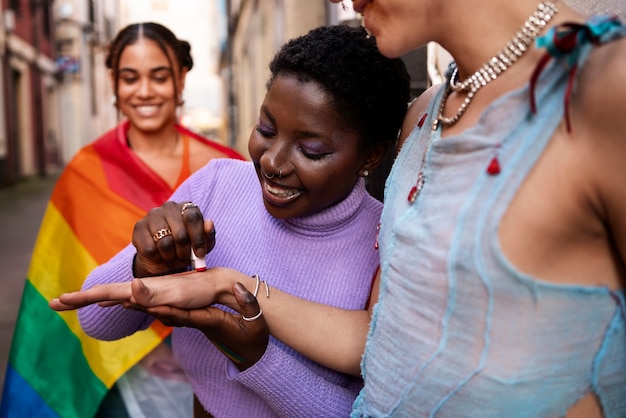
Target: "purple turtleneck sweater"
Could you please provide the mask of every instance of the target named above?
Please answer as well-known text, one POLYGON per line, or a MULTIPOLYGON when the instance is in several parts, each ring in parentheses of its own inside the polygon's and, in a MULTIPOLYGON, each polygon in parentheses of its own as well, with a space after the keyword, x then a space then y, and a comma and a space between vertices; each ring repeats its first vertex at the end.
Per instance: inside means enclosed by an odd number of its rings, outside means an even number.
MULTIPOLYGON (((227 159, 213 160, 183 183, 170 200, 179 202, 190 201, 197 203, 205 218, 214 220, 216 231, 216 246, 206 258, 208 266, 229 267, 250 275, 257 274, 272 287, 309 300, 346 309, 363 309, 369 297, 373 276, 378 265, 378 255, 374 245, 382 204, 367 193, 363 180, 359 179, 348 197, 341 202, 316 214, 303 218, 279 220, 269 215, 264 207, 258 178, 253 163, 227 159)), ((305 358, 272 337, 264 355, 255 365, 241 373, 198 329, 176 328, 173 333, 173 348, 191 383, 195 393, 207 411, 217 417, 253 416, 258 417, 288 416, 299 417, 347 417, 363 383, 360 379, 333 371, 305 358)), ((153 319, 144 313, 126 310, 120 307, 104 308, 94 305, 79 310, 80 323, 87 334, 98 339, 109 340, 120 339, 149 326, 153 319)), ((95 269, 84 283, 83 290, 98 284, 132 280, 132 264, 135 248, 131 244, 108 262, 95 269)), ((319 344, 333 344, 329 341, 319 344)))

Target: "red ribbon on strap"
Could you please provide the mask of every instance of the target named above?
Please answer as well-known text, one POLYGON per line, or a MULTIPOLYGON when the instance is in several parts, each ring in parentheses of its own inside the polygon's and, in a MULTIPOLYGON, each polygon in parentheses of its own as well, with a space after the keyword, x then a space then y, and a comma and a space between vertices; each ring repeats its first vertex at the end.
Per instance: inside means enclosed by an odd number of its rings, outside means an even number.
POLYGON ((567 131, 571 133, 571 123, 569 115, 569 104, 575 82, 575 78, 578 68, 578 61, 581 50, 581 46, 587 43, 598 44, 600 35, 610 28, 614 22, 610 19, 601 19, 597 22, 591 21, 587 24, 569 23, 565 23, 550 29, 547 34, 542 37, 538 38, 536 42, 538 47, 546 47, 548 52, 541 58, 532 74, 530 81, 530 106, 533 114, 537 114, 537 108, 535 96, 535 91, 538 79, 541 73, 549 61, 553 58, 567 57, 566 63, 569 67, 568 81, 564 97, 564 114, 567 131))

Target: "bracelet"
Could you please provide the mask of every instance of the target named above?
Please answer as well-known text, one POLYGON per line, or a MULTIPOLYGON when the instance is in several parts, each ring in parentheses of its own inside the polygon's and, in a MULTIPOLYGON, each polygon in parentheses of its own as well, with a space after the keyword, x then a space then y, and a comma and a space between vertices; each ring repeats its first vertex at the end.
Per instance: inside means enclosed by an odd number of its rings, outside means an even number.
POLYGON ((266 298, 269 298, 270 296, 269 290, 269 286, 267 282, 268 281, 263 281, 263 283, 265 287, 265 292, 266 298))
POLYGON ((247 317, 244 315, 242 315, 242 319, 245 321, 250 322, 260 318, 263 313, 262 309, 259 308, 259 312, 255 315, 251 317, 247 317))
POLYGON ((255 288, 253 294, 253 295, 256 299, 258 292, 259 288, 260 280, 259 276, 255 274, 255 275, 251 277, 254 278, 256 281, 255 288))
MULTIPOLYGON (((253 294, 255 298, 257 297, 261 281, 259 275, 254 274, 256 275, 250 276, 256 280, 255 288, 253 294)), ((270 298, 269 286, 266 280, 262 281, 264 285, 266 298, 270 298)))

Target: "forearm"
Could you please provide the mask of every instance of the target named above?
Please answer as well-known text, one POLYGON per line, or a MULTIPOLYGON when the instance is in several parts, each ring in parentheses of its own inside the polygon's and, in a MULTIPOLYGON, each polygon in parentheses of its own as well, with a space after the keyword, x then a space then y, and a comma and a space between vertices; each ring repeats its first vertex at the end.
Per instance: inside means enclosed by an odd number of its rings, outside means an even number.
POLYGON ((287 294, 273 288, 271 297, 267 299, 263 296, 257 298, 272 335, 305 356, 325 366, 338 371, 360 377, 360 362, 364 349, 370 320, 367 310, 350 311, 308 301, 287 294), (327 343, 332 340, 332 344, 327 343))
MULTIPOLYGON (((270 332, 275 337, 304 356, 328 368, 356 376, 360 376, 360 363, 369 326, 370 315, 367 310, 346 310, 305 300, 281 291, 269 283, 269 297, 265 294, 266 290, 264 283, 260 283, 257 292, 257 299, 270 332)), ((212 268, 202 272, 189 273, 183 276, 177 275, 141 279, 148 286, 142 291, 138 288, 133 291, 134 298, 143 306, 161 307, 158 314, 169 321, 174 319, 191 327, 193 323, 200 329, 216 319, 202 309, 216 303, 225 305, 237 311, 241 309, 234 295, 233 285, 238 282, 243 284, 250 293, 254 293, 257 282, 254 278, 232 269, 224 268, 212 268), (167 306, 189 311, 185 315, 162 309, 167 306), (181 280, 186 282, 186 286, 181 286, 181 280)))
MULTIPOLYGON (((360 376, 360 362, 365 345, 370 319, 368 310, 346 310, 305 300, 283 292, 269 284, 269 298, 265 293, 265 285, 261 282, 257 294, 257 299, 272 335, 306 357, 331 369, 356 376, 360 376)), ((255 291, 256 279, 234 272, 225 286, 236 281, 242 282, 251 293, 255 291)), ((236 301, 224 292, 220 294, 227 295, 226 300, 219 300, 237 310, 236 301)))

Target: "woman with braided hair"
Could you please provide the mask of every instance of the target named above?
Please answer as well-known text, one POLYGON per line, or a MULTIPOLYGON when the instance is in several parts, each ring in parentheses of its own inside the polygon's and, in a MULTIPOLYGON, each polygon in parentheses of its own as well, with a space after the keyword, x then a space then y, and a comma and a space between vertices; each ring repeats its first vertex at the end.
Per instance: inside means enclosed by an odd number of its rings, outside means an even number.
POLYGON ((15 329, 0 416, 106 416, 124 417, 130 414, 152 416, 156 410, 165 415, 180 416, 192 410, 192 391, 168 344, 170 329, 156 322, 147 330, 121 342, 107 343, 90 338, 79 329, 75 312, 61 316, 46 308, 48 296, 76 289, 91 269, 107 261, 128 243, 135 223, 151 209, 167 200, 179 184, 213 158, 244 158, 237 152, 179 125, 177 111, 181 105, 186 76, 193 66, 190 43, 177 38, 166 26, 151 22, 129 24, 121 29, 109 45, 106 61, 120 123, 79 150, 64 169, 56 184, 39 232, 15 329), (39 308, 54 315, 42 316, 39 308))

